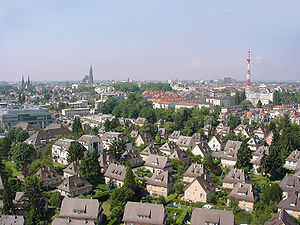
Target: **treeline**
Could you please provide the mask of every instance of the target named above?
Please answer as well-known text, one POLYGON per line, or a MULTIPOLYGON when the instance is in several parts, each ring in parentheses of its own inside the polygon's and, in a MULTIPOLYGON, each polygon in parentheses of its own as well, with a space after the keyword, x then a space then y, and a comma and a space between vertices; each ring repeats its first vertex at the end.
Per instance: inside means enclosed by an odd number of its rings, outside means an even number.
POLYGON ((172 89, 172 88, 169 84, 165 83, 149 83, 143 84, 139 87, 136 83, 117 83, 112 86, 114 87, 116 91, 129 92, 142 92, 146 90, 152 90, 171 91, 172 89))
POLYGON ((170 132, 176 130, 180 130, 186 135, 191 135, 196 132, 202 132, 203 127, 208 124, 212 124, 216 126, 218 123, 218 112, 212 112, 207 108, 197 109, 199 108, 194 108, 190 109, 184 108, 174 111, 174 109, 153 109, 152 103, 142 98, 141 94, 133 93, 129 95, 127 99, 119 102, 112 111, 112 113, 115 117, 119 117, 130 118, 135 119, 139 117, 144 117, 151 123, 155 122, 159 120, 164 120, 164 127, 170 132))
POLYGON ((293 92, 289 91, 280 92, 278 91, 274 91, 273 96, 273 101, 274 105, 289 104, 296 103, 300 104, 300 91, 296 90, 298 91, 293 92))
POLYGON ((236 91, 235 94, 235 102, 234 100, 235 105, 239 105, 245 103, 244 100, 245 102, 246 98, 245 90, 241 92, 240 91, 236 91))

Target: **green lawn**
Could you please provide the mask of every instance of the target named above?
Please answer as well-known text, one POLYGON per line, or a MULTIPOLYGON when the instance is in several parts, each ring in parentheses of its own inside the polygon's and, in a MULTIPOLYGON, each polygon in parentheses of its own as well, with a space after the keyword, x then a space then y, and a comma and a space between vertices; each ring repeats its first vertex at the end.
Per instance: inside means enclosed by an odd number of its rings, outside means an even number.
POLYGON ((22 171, 18 170, 16 164, 14 162, 8 161, 4 161, 4 163, 6 167, 7 170, 12 172, 12 175, 16 177, 17 176, 18 176, 22 175, 22 171))
POLYGON ((103 209, 103 213, 107 216, 108 219, 111 215, 110 206, 110 203, 109 202, 105 202, 102 204, 103 209))

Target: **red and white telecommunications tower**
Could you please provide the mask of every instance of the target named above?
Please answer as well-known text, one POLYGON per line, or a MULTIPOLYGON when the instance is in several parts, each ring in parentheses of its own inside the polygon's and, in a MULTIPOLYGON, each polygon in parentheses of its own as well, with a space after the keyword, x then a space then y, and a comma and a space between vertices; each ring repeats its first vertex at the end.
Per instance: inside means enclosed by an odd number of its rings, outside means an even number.
POLYGON ((248 62, 247 73, 247 78, 246 85, 249 86, 251 85, 250 78, 250 60, 251 62, 250 55, 250 49, 249 47, 248 53, 247 64, 248 62))

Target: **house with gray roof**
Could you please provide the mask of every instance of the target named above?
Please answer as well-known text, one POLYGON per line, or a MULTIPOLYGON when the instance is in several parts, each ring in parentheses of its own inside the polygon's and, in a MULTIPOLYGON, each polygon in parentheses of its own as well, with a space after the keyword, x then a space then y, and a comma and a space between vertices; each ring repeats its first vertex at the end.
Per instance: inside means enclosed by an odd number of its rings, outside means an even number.
POLYGON ((168 171, 166 171, 158 170, 154 172, 151 178, 147 179, 147 181, 146 190, 148 191, 150 195, 161 195, 165 197, 167 197, 169 193, 173 190, 174 180, 173 178, 168 171))
POLYGON ((194 133, 192 136, 192 137, 196 144, 199 144, 200 142, 205 140, 206 138, 202 135, 199 133, 194 133))
POLYGON ((177 141, 176 143, 178 146, 180 148, 186 151, 186 150, 190 150, 191 151, 196 145, 195 141, 192 137, 184 136, 180 136, 177 141))
POLYGON ((296 168, 299 163, 300 166, 300 151, 296 150, 294 150, 285 160, 284 168, 291 170, 296 170, 296 168))
POLYGON ((54 219, 51 224, 52 225, 95 225, 95 222, 91 220, 87 221, 77 220, 73 220, 69 218, 54 218, 54 219))
POLYGON ((148 123, 148 120, 146 118, 138 117, 135 121, 135 123, 133 124, 140 126, 142 126, 148 123))
MULTIPOLYGON (((92 222, 95 224, 101 224, 102 220, 102 212, 103 210, 98 200, 96 199, 90 199, 68 198, 64 198, 62 202, 60 211, 59 216, 59 218, 62 218, 67 220, 67 222, 69 218, 70 222, 78 221, 83 222, 80 224, 88 224, 88 222, 92 222)), ((76 224, 77 225, 75 222, 74 225, 76 224)))
POLYGON ((254 204, 257 200, 257 194, 252 185, 252 184, 243 183, 239 183, 235 185, 233 189, 227 197, 228 197, 228 201, 227 204, 229 204, 230 200, 230 198, 233 198, 238 201, 238 205, 240 209, 248 211, 252 211, 254 207, 254 204))
POLYGON ((79 174, 78 175, 67 177, 57 188, 60 193, 64 196, 68 196, 72 197, 80 195, 89 193, 92 189, 93 185, 92 185, 79 174))
POLYGON ((265 225, 297 225, 296 221, 284 210, 282 210, 280 211, 270 219, 263 224, 265 225))
POLYGON ((204 174, 209 174, 208 171, 203 164, 197 164, 193 163, 187 170, 183 175, 183 181, 188 183, 192 182, 195 178, 204 174))
POLYGON ((62 178, 61 177, 56 171, 53 167, 42 167, 36 172, 36 176, 43 181, 42 182, 43 187, 46 187, 58 184, 62 182, 62 178))
POLYGON ((86 150, 87 151, 91 153, 94 151, 95 151, 99 154, 101 154, 103 151, 103 144, 101 140, 98 136, 94 135, 82 135, 78 140, 79 143, 83 145, 86 150))
POLYGON ((106 171, 104 175, 105 179, 105 183, 108 184, 111 182, 115 184, 117 187, 121 187, 124 185, 124 181, 126 172, 126 167, 124 166, 113 163, 111 163, 106 171))
POLYGON ((286 174, 284 178, 281 181, 279 185, 283 192, 283 198, 287 197, 288 193, 290 193, 296 190, 300 191, 300 180, 299 176, 295 175, 291 176, 287 174, 286 174))
POLYGON ((138 152, 134 149, 129 149, 128 151, 128 149, 121 155, 121 159, 125 161, 129 161, 131 164, 131 165, 135 167, 136 166, 142 163, 142 158, 138 152))
POLYGON ((135 141, 135 145, 138 146, 139 146, 147 144, 147 145, 154 144, 154 141, 152 136, 148 133, 141 133, 143 134, 139 134, 136 139, 135 141))
POLYGON ((77 175, 80 173, 80 161, 74 161, 70 163, 63 171, 63 175, 64 177, 68 177, 72 176, 77 175))
POLYGON ((170 155, 174 152, 175 149, 179 149, 178 145, 174 142, 172 141, 168 141, 162 145, 159 149, 163 154, 170 155))
POLYGON ((169 135, 168 140, 171 141, 175 142, 176 143, 181 135, 182 135, 181 131, 175 131, 177 130, 173 131, 173 133, 169 135))
POLYGON ((225 147, 226 141, 225 137, 221 135, 218 134, 214 136, 209 140, 208 145, 212 151, 220 151, 225 147))
POLYGON ((204 158, 205 155, 211 154, 212 151, 211 150, 207 142, 206 141, 203 141, 199 142, 199 143, 195 145, 195 147, 191 150, 193 154, 201 157, 204 158))
MULTIPOLYGON (((52 145, 52 157, 54 161, 65 165, 68 165, 67 157, 68 153, 70 147, 76 143, 79 143, 75 140, 71 139, 62 138, 58 140, 52 145)), ((85 150, 83 146, 80 147, 82 147, 82 151, 84 152, 85 150)))
POLYGON ((124 222, 124 225, 133 225, 131 224, 148 225, 150 224, 155 225, 163 225, 165 224, 166 216, 166 211, 163 205, 161 204, 142 203, 138 202, 132 202, 128 201, 125 206, 125 209, 122 221, 124 222))
POLYGON ((185 151, 179 148, 177 149, 175 149, 171 156, 168 157, 172 160, 174 159, 177 160, 184 162, 184 164, 189 164, 190 162, 190 158, 189 154, 185 151))
POLYGON ((148 145, 145 149, 140 152, 140 156, 141 156, 143 161, 146 161, 149 155, 153 154, 156 155, 160 155, 163 153, 153 144, 149 144, 151 145, 148 145))
POLYGON ((172 168, 171 160, 168 158, 164 156, 156 155, 150 154, 152 155, 149 155, 144 165, 144 167, 153 173, 158 170, 163 170, 167 171, 172 172, 172 168))
POLYGON ((230 170, 230 171, 222 181, 222 184, 223 188, 228 188, 232 189, 234 188, 236 184, 241 183, 246 183, 247 181, 247 177, 245 171, 242 169, 238 169, 234 168, 230 170))
POLYGON ((112 155, 105 152, 104 152, 99 156, 98 161, 101 169, 101 173, 105 173, 110 164, 115 163, 113 164, 118 164, 118 162, 112 155))
POLYGON ((9 215, 1 215, 0 213, 0 225, 23 225, 24 223, 24 218, 23 216, 9 215))
POLYGON ((222 210, 211 209, 201 208, 195 208, 192 213, 191 220, 191 225, 206 225, 210 224, 219 225, 235 225, 234 215, 232 211, 222 210))
POLYGON ((285 210, 289 215, 293 216, 297 219, 299 218, 300 214, 300 194, 298 190, 293 190, 295 191, 290 192, 287 196, 280 201, 277 206, 278 210, 278 211, 285 210))
POLYGON ((218 156, 219 157, 221 158, 221 163, 223 167, 234 167, 236 163, 237 159, 237 155, 240 148, 242 144, 242 142, 240 141, 236 141, 228 140, 225 147, 223 152, 217 152, 219 153, 218 156))

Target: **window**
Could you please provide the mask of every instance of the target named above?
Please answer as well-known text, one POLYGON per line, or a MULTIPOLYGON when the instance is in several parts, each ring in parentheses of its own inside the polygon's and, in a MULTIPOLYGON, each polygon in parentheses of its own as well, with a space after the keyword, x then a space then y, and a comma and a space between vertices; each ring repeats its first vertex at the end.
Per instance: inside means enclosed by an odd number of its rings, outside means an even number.
POLYGON ((189 197, 191 195, 190 191, 188 191, 187 194, 189 197))
POLYGON ((135 225, 135 223, 133 222, 131 222, 130 225, 135 225))
POLYGON ((194 191, 197 191, 197 186, 194 186, 194 191))
POLYGON ((200 193, 200 198, 204 198, 204 194, 202 193, 200 193))
POLYGON ((161 187, 161 191, 164 191, 164 187, 161 187))

